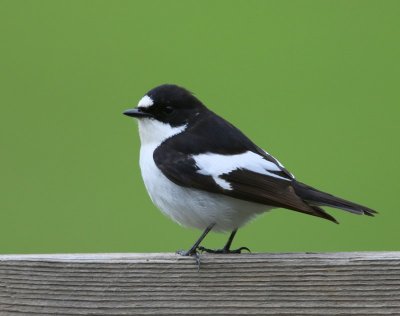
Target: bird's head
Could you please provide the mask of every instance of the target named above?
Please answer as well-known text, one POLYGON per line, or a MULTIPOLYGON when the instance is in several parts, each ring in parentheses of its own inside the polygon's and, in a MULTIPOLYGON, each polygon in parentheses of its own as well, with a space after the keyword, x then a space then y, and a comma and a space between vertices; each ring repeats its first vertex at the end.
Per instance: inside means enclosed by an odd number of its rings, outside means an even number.
POLYGON ((195 119, 200 113, 206 110, 205 106, 189 91, 176 85, 168 84, 164 84, 151 90, 144 95, 139 102, 136 108, 127 110, 122 114, 139 119, 139 129, 142 142, 151 142, 149 141, 159 142, 164 139, 173 135, 179 130, 183 130, 191 120, 195 119))
POLYGON ((176 85, 168 84, 164 84, 151 90, 144 95, 139 102, 136 108, 127 110, 122 114, 139 119, 139 120, 146 119, 156 120, 174 127, 180 126, 187 123, 190 119, 195 117, 204 109, 204 105, 189 91, 176 85))

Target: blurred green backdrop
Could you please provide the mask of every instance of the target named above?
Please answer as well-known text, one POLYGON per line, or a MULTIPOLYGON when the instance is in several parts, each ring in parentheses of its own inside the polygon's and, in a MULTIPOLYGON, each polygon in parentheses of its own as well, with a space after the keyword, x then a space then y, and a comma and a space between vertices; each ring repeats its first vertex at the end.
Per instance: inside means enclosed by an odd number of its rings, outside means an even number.
MULTIPOLYGON (((327 221, 284 210, 277 210, 260 217, 239 232, 234 246, 248 246, 254 251, 310 251, 399 250, 399 232, 400 212, 397 201, 399 192, 400 76, 400 1, 150 1, 32 1, 0 0, 1 49, 0 54, 0 253, 86 252, 157 252, 188 248, 201 232, 180 227, 165 217, 152 205, 143 186, 138 165, 139 142, 136 123, 120 113, 133 105, 151 88, 162 83, 177 83, 190 89, 212 109, 238 126, 258 144, 273 154, 303 182, 377 209, 381 213, 375 218, 357 216, 340 211, 329 210, 342 224, 335 225, 327 221)), ((210 247, 220 247, 228 236, 212 233, 203 244, 210 247)))

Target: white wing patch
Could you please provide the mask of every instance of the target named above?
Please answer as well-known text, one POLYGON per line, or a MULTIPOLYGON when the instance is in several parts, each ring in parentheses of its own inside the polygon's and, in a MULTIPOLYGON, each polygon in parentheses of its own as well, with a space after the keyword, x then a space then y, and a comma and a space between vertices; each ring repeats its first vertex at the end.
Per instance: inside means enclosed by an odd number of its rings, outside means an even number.
MULTIPOLYGON (((286 168, 282 165, 284 164, 281 164, 279 160, 274 157, 266 151, 264 150, 265 153, 273 158, 281 168, 285 169, 286 168)), ((295 176, 290 172, 286 170, 290 175, 294 180, 295 178, 295 176)))
POLYGON ((154 103, 153 99, 152 99, 147 95, 146 95, 139 101, 138 106, 138 107, 145 108, 147 108, 153 105, 154 103))
POLYGON ((238 169, 243 169, 281 179, 288 180, 288 179, 270 172, 268 171, 280 171, 281 169, 274 163, 266 160, 259 155, 250 151, 245 152, 245 153, 233 155, 224 155, 211 153, 195 155, 193 157, 199 170, 197 172, 204 175, 212 176, 215 182, 221 187, 228 190, 232 190, 230 183, 219 176, 226 174, 238 169))
POLYGON ((222 188, 226 190, 232 190, 231 184, 227 181, 217 176, 217 177, 214 176, 213 178, 216 183, 222 188))

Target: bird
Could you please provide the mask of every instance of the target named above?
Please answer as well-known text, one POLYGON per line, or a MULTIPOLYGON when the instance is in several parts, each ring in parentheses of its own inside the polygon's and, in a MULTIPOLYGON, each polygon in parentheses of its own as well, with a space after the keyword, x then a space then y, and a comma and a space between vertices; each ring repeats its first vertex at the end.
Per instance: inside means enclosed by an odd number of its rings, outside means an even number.
POLYGON ((199 251, 203 252, 228 254, 251 250, 246 247, 231 249, 232 242, 238 230, 258 215, 276 208, 282 208, 314 216, 337 223, 336 219, 325 211, 322 207, 332 207, 360 215, 374 216, 377 212, 372 209, 319 190, 299 181, 275 158, 252 141, 236 127, 209 109, 189 90, 174 84, 163 84, 150 90, 141 98, 136 107, 123 112, 124 115, 137 119, 141 145, 139 163, 144 184, 153 203, 163 213, 182 226, 199 229, 204 231, 189 250, 177 252, 185 256, 197 255, 199 251), (210 231, 230 233, 228 240, 222 249, 209 249, 200 245, 210 231))

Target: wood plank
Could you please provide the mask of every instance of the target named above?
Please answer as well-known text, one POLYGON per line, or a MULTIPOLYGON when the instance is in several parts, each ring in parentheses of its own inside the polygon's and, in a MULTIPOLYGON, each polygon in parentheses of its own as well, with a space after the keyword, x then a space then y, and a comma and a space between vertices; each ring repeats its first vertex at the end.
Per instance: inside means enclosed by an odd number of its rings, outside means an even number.
POLYGON ((400 315, 400 252, 354 252, 350 253, 262 253, 231 255, 201 254, 201 267, 199 271, 193 258, 168 253, 126 254, 70 254, 0 255, 0 315, 145 315, 149 314, 168 315, 327 315, 400 315))

